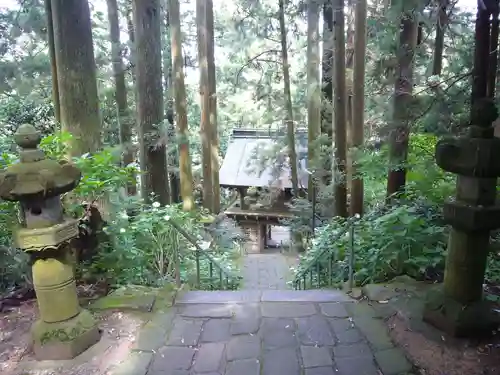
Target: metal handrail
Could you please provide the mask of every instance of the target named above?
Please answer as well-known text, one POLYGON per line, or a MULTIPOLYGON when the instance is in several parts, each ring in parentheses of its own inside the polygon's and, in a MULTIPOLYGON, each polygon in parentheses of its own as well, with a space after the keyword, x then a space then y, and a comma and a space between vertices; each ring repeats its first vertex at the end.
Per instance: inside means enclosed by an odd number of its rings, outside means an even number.
POLYGON ((187 232, 174 220, 170 218, 167 222, 180 233, 184 238, 196 248, 196 279, 197 287, 199 287, 201 278, 200 271, 200 255, 209 261, 209 276, 211 281, 213 279, 214 265, 219 274, 219 285, 222 290, 223 286, 223 281, 225 280, 227 286, 230 282, 239 281, 243 278, 238 275, 234 275, 230 272, 222 267, 217 260, 216 260, 206 251, 201 247, 193 237, 187 232))
MULTIPOLYGON (((304 268, 297 273, 293 281, 293 284, 296 285, 306 276, 308 272, 311 272, 313 267, 316 267, 317 264, 326 253, 330 251, 330 248, 325 248, 317 254, 315 254, 314 258, 309 261, 308 262, 305 268, 304 268)), ((339 239, 348 232, 350 228, 354 225, 354 223, 361 219, 356 217, 352 217, 347 220, 345 227, 338 233, 336 235, 332 241, 333 243, 339 239)))
MULTIPOLYGON (((349 218, 344 224, 346 225, 334 236, 332 248, 325 248, 315 254, 313 258, 307 262, 307 265, 296 274, 291 284, 296 288, 300 288, 300 283, 303 282, 305 290, 306 286, 306 277, 308 273, 311 275, 311 284, 312 282, 312 272, 316 269, 319 278, 320 268, 320 263, 326 254, 332 256, 332 252, 338 250, 334 243, 344 235, 350 231, 351 235, 350 245, 351 249, 349 256, 349 284, 351 288, 353 282, 354 252, 354 241, 353 243, 354 225, 362 220, 371 219, 378 216, 382 213, 385 206, 382 205, 361 218, 359 215, 349 218)), ((330 260, 329 265, 329 273, 332 273, 332 265, 330 260)), ((317 284, 319 285, 319 279, 317 284)))

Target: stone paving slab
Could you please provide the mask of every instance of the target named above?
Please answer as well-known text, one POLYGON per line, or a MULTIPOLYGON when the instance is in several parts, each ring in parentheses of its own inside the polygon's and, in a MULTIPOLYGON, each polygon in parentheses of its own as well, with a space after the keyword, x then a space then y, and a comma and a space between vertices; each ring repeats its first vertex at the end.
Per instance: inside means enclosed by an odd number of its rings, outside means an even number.
MULTIPOLYGON (((158 329, 158 338, 152 340, 163 343, 158 350, 154 349, 135 352, 111 375, 312 375, 404 375, 412 368, 401 349, 394 347, 387 334, 385 323, 370 310, 363 307, 352 307, 352 302, 339 303, 297 302, 262 302, 241 304, 224 303, 218 304, 193 304, 181 305, 169 329, 158 329)), ((160 320, 169 321, 164 315, 160 320)))
POLYGON ((248 290, 282 290, 291 289, 287 282, 291 277, 290 267, 289 266, 285 255, 273 252, 271 253, 249 254, 243 258, 243 263, 242 272, 243 276, 242 285, 243 289, 248 290))
POLYGON ((239 291, 190 291, 186 292, 176 300, 176 305, 189 304, 210 304, 233 303, 239 303, 260 302, 262 292, 254 290, 243 290, 239 291))
POLYGON ((267 290, 262 292, 261 302, 314 302, 318 303, 321 302, 350 302, 355 301, 344 293, 338 290, 267 290))

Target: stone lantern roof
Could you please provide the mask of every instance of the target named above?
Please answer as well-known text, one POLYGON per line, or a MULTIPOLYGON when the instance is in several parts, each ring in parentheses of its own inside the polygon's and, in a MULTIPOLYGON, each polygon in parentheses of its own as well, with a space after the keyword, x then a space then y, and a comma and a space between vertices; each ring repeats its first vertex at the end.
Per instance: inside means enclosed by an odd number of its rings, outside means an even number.
POLYGON ((0 172, 0 198, 10 201, 42 200, 66 193, 74 189, 78 184, 81 178, 81 171, 75 166, 63 160, 59 161, 50 159, 46 159, 44 152, 38 148, 41 140, 41 135, 32 125, 26 124, 20 126, 14 136, 14 140, 20 148, 20 157, 19 162, 11 165, 0 172))

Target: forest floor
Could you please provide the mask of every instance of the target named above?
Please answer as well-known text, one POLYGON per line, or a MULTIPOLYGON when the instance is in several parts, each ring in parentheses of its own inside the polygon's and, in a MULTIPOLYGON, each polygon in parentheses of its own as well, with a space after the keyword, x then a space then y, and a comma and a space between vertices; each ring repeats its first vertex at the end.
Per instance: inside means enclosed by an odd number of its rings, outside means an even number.
POLYGON ((492 332, 491 337, 479 340, 459 339, 453 338, 439 331, 422 320, 422 315, 426 293, 433 285, 429 283, 418 282, 408 277, 395 278, 393 283, 368 285, 363 288, 363 302, 375 308, 386 323, 391 338, 397 346, 403 349, 410 360, 422 375, 487 375, 500 374, 500 333, 492 332))
POLYGON ((35 300, 23 301, 19 306, 4 309, 0 316, 0 374, 5 375, 26 375, 30 374, 43 375, 108 375, 110 369, 127 358, 141 328, 144 323, 144 317, 132 312, 110 311, 98 311, 95 315, 102 333, 100 342, 83 354, 72 361, 62 361, 58 363, 54 361, 37 362, 34 358, 30 337, 30 329, 38 314, 35 300))

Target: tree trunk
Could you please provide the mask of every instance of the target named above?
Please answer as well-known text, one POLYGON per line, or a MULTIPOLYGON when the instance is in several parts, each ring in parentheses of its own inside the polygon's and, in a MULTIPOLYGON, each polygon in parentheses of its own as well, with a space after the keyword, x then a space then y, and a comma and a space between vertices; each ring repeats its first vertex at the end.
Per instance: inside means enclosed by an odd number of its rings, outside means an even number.
POLYGON ((208 71, 210 107, 211 150, 211 168, 213 188, 213 212, 218 214, 220 210, 220 196, 219 173, 219 139, 218 134, 217 111, 216 77, 215 63, 214 58, 214 25, 213 0, 206 0, 206 18, 206 29, 207 33, 206 36, 208 71))
POLYGON ((352 75, 354 60, 354 21, 355 5, 353 4, 353 0, 347 0, 347 12, 344 16, 346 24, 346 38, 345 42, 346 48, 346 106, 346 161, 345 172, 346 190, 349 202, 352 194, 353 168, 353 154, 352 133, 353 121, 352 117, 353 111, 352 82, 352 75))
POLYGON ((56 57, 55 47, 54 40, 54 29, 53 22, 52 7, 51 0, 45 0, 44 2, 47 20, 47 40, 49 49, 49 53, 51 66, 52 90, 52 95, 54 112, 54 116, 56 124, 59 125, 61 120, 60 111, 60 105, 59 92, 58 79, 56 57))
MULTIPOLYGON (((287 131, 289 159, 291 174, 292 189, 295 196, 300 196, 300 190, 298 178, 298 170, 295 137, 295 129, 293 117, 293 106, 292 106, 288 55, 287 46, 287 30, 285 24, 285 7, 284 0, 279 0, 279 16, 280 32, 283 72, 284 89, 285 111, 285 122, 287 126, 287 131)), ((298 231, 295 231, 293 235, 293 247, 299 252, 303 251, 302 236, 298 231)))
MULTIPOLYGON (((165 91, 165 116, 168 122, 168 141, 169 145, 173 145, 177 143, 175 134, 174 113, 173 85, 172 82, 172 66, 171 37, 170 12, 168 8, 168 0, 165 0, 164 22, 165 21, 163 46, 164 44, 163 57, 164 91, 165 91)), ((179 157, 177 147, 171 147, 168 151, 168 173, 170 185, 171 197, 173 203, 177 203, 181 202, 180 189, 179 172, 177 171, 179 166, 179 157)))
POLYGON ((189 151, 189 134, 187 116, 187 106, 186 93, 184 79, 182 49, 182 41, 180 19, 179 0, 169 0, 170 27, 171 39, 171 49, 173 65, 174 79, 174 90, 177 121, 177 137, 179 145, 180 188, 184 211, 190 211, 194 209, 193 187, 193 183, 190 154, 189 151))
MULTIPOLYGON (((135 72, 136 61, 135 54, 135 31, 133 22, 132 7, 127 10, 126 19, 127 17, 127 30, 129 39, 130 57, 129 56, 131 67, 132 67, 131 72, 132 80, 135 85, 135 81, 136 83, 135 72)), ((137 90, 134 90, 136 102, 137 102, 137 90)))
POLYGON ((59 93, 62 129, 72 134, 72 138, 69 150, 71 156, 79 156, 86 153, 96 151, 100 146, 100 139, 101 124, 97 86, 89 4, 86 0, 52 0, 52 14, 53 18, 55 54, 57 66, 57 74, 59 93))
MULTIPOLYGON (((322 135, 327 137, 327 146, 331 147, 333 139, 333 79, 334 71, 333 48, 333 9, 332 0, 325 0, 323 7, 323 18, 324 22, 323 29, 323 44, 322 67, 322 95, 321 118, 321 131, 322 135)), ((322 161, 324 171, 322 180, 325 185, 330 185, 332 178, 332 166, 331 159, 327 157, 322 161)))
POLYGON ((206 16, 208 3, 204 0, 196 0, 196 7, 197 30, 198 44, 198 60, 200 72, 200 86, 201 108, 201 120, 200 133, 202 148, 203 172, 203 206, 212 211, 214 206, 213 187, 214 184, 212 170, 212 134, 210 114, 211 107, 209 74, 208 53, 206 41, 207 39, 207 18, 206 16))
POLYGON ((335 168, 334 186, 335 208, 335 216, 347 217, 347 197, 345 171, 346 163, 346 126, 347 118, 346 114, 347 106, 346 83, 345 39, 344 30, 345 23, 344 18, 344 4, 343 0, 334 0, 334 30, 335 60, 335 83, 334 122, 335 168))
MULTIPOLYGON (((315 160, 315 148, 319 147, 317 140, 321 132, 321 92, 319 70, 319 19, 320 5, 318 0, 309 0, 308 5, 308 20, 307 63, 308 69, 307 74, 308 114, 308 169, 313 172, 316 168, 317 160, 315 160)), ((308 196, 310 201, 313 201, 316 172, 312 175, 309 175, 308 188, 308 196)))
POLYGON ((284 0, 279 0, 279 17, 281 40, 284 89, 285 111, 285 122, 287 126, 287 131, 289 154, 289 159, 291 171, 291 178, 293 193, 297 197, 299 194, 298 172, 297 167, 297 156, 295 148, 295 132, 293 118, 293 109, 292 105, 290 84, 289 67, 287 46, 287 42, 286 38, 287 32, 285 25, 284 10, 284 0))
MULTIPOLYGON (((357 0, 355 11, 354 59, 353 76, 353 95, 351 141, 351 145, 356 149, 363 145, 364 139, 364 90, 366 47, 367 17, 367 0, 357 0)), ((357 214, 361 215, 363 211, 364 200, 363 195, 363 179, 357 174, 356 161, 352 165, 352 175, 353 177, 351 187, 350 213, 352 217, 357 214)))
MULTIPOLYGON (((123 149, 122 163, 125 167, 134 161, 133 150, 131 142, 132 134, 132 124, 128 107, 124 65, 122 58, 122 51, 120 39, 120 30, 119 21, 117 0, 107 0, 108 16, 110 31, 111 48, 113 69, 115 84, 115 98, 118 115, 119 127, 120 143, 123 149)), ((136 186, 135 181, 131 182, 127 185, 128 195, 136 195, 136 186)))
POLYGON ((418 23, 413 5, 404 5, 405 9, 401 15, 401 24, 397 79, 395 84, 394 97, 394 108, 393 123, 389 138, 389 170, 387 184, 387 198, 404 192, 406 181, 406 165, 408 151, 409 137, 409 129, 411 118, 411 107, 413 99, 412 93, 413 85, 413 60, 417 43, 418 23))
POLYGON ((163 108, 162 68, 161 53, 161 25, 159 0, 133 0, 133 9, 136 41, 135 45, 136 67, 137 100, 138 122, 141 159, 141 186, 142 195, 145 200, 150 200, 152 193, 162 206, 170 203, 166 162, 166 146, 162 144, 163 108))
POLYGON ((433 55, 433 60, 432 75, 441 75, 443 58, 445 29, 447 22, 447 8, 450 0, 439 0, 439 7, 437 21, 435 39, 433 55))

